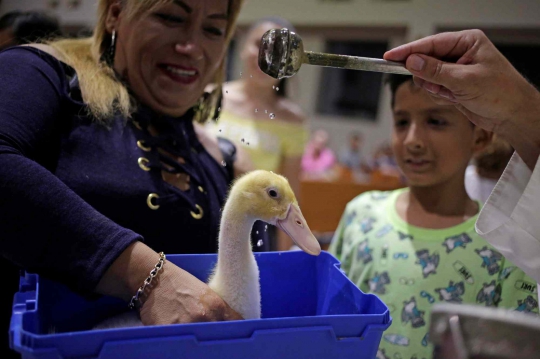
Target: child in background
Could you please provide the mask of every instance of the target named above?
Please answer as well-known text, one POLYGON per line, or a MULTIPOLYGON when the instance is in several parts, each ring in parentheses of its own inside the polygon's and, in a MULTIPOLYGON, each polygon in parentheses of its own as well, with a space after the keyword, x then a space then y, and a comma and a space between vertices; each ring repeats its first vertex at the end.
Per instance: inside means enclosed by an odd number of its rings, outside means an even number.
POLYGON ((468 166, 465 176, 465 185, 467 192, 472 199, 477 199, 485 203, 488 199, 497 182, 503 173, 514 152, 514 150, 509 143, 497 137, 494 137, 492 143, 474 157, 473 163, 468 166))
POLYGON ((396 160, 408 183, 409 188, 388 192, 370 192, 362 194, 348 204, 329 250, 341 260, 343 270, 363 291, 377 294, 388 306, 393 319, 391 327, 384 333, 377 356, 378 359, 395 358, 431 358, 434 354, 428 335, 431 305, 438 302, 463 303, 508 308, 523 312, 538 312, 537 283, 508 261, 475 232, 475 223, 481 204, 469 198, 464 185, 465 170, 473 155, 486 147, 490 141, 490 134, 474 125, 454 106, 436 105, 427 94, 416 87, 410 76, 392 75, 390 79, 394 124, 392 134, 392 147, 396 160))

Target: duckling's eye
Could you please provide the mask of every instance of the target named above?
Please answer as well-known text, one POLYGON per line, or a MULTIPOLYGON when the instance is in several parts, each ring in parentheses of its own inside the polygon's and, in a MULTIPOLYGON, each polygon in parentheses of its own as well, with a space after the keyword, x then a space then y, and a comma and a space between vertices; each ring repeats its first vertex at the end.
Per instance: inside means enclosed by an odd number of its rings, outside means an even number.
POLYGON ((278 196, 278 194, 276 190, 272 189, 269 189, 271 190, 267 190, 269 191, 267 192, 269 196, 273 198, 277 198, 278 196))

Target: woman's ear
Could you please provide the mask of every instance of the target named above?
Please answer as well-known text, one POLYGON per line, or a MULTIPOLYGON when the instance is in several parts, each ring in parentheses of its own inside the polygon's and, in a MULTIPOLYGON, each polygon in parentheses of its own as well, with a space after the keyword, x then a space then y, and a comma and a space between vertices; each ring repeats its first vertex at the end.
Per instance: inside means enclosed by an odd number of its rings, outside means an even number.
POLYGON ((478 126, 474 126, 474 136, 473 151, 475 154, 480 152, 486 148, 492 142, 493 134, 492 132, 489 132, 483 129, 478 126))
POLYGON ((119 25, 120 17, 120 15, 122 11, 122 5, 120 1, 114 1, 114 2, 110 4, 107 14, 107 15, 105 23, 106 29, 108 33, 112 33, 113 30, 118 29, 119 25))

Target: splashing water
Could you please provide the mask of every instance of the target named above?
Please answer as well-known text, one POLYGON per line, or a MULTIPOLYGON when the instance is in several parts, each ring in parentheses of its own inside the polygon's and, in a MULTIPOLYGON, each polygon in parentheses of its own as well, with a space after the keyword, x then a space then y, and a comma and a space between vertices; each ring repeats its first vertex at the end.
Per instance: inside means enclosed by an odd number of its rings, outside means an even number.
POLYGON ((275 114, 274 113, 270 113, 269 117, 270 119, 274 119, 275 118, 275 114))
POLYGON ((221 107, 218 107, 218 112, 222 111, 221 110, 221 107))
POLYGON ((257 246, 260 247, 263 245, 263 240, 261 239, 259 239, 257 243, 257 246))
POLYGON ((247 142, 246 143, 249 147, 249 142, 247 142))
POLYGON ((221 164, 224 168, 226 166, 226 162, 225 161, 221 161, 221 164))
POLYGON ((243 138, 242 137, 241 142, 245 142, 245 139, 243 138))
POLYGON ((275 85, 274 86, 273 84, 272 89, 275 89, 275 85))
POLYGON ((266 224, 265 227, 265 231, 266 231, 268 226, 266 224))
POLYGON ((279 91, 279 87, 275 87, 277 88, 274 90, 279 91))

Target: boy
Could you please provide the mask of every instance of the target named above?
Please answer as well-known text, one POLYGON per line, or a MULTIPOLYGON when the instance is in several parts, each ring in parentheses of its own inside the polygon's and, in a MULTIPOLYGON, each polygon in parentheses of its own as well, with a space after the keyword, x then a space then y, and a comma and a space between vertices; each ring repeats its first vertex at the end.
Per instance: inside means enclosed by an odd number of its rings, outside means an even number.
POLYGON ((464 177, 467 166, 473 155, 489 144, 491 137, 489 133, 475 126, 454 106, 443 106, 435 104, 426 93, 415 87, 410 76, 392 75, 389 80, 392 92, 392 103, 394 122, 392 134, 392 147, 396 161, 407 180, 409 188, 388 192, 371 192, 360 195, 348 204, 329 250, 341 260, 343 270, 363 291, 377 294, 388 306, 393 319, 391 327, 385 332, 377 355, 377 359, 396 358, 431 358, 434 353, 428 335, 431 305, 437 302, 465 303, 509 308, 520 311, 538 313, 538 308, 536 283, 503 257, 475 232, 475 223, 481 204, 470 199, 465 189, 464 177))

